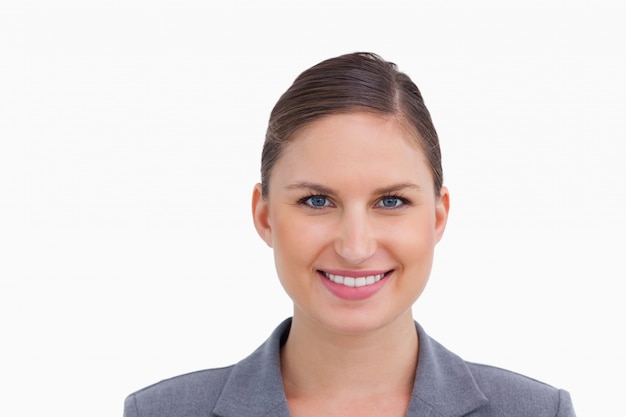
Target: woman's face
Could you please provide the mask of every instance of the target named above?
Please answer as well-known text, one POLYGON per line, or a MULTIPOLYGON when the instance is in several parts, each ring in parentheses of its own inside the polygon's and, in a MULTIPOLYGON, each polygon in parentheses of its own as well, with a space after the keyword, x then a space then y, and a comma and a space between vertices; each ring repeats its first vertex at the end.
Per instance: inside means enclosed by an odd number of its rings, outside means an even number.
POLYGON ((273 250, 279 279, 294 303, 294 316, 301 316, 326 328, 346 333, 359 333, 381 328, 402 317, 411 317, 411 306, 424 289, 431 269, 434 247, 443 234, 447 217, 449 197, 446 188, 442 189, 440 198, 436 198, 432 175, 423 152, 418 149, 413 138, 394 118, 359 112, 328 116, 309 125, 299 132, 287 146, 272 169, 267 198, 262 198, 260 184, 254 189, 253 210, 255 225, 260 235, 273 250))

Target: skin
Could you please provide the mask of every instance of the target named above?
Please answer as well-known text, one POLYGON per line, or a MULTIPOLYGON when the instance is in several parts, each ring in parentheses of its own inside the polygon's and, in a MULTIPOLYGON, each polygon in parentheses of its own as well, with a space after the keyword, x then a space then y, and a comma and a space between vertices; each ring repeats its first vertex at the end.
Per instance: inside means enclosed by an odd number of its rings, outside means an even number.
POLYGON ((290 410, 294 416, 321 415, 330 416, 405 415, 415 375, 418 344, 411 308, 424 289, 430 273, 435 246, 443 235, 449 210, 449 194, 444 186, 437 198, 426 158, 407 129, 393 117, 357 112, 324 117, 302 129, 284 150, 271 172, 267 198, 262 197, 260 183, 254 188, 252 204, 254 222, 259 235, 274 251, 276 269, 282 285, 294 303, 292 328, 281 354, 281 367, 290 410), (329 291, 320 271, 340 271, 357 276, 364 271, 383 271, 387 273, 378 292, 362 300, 346 300, 329 291))

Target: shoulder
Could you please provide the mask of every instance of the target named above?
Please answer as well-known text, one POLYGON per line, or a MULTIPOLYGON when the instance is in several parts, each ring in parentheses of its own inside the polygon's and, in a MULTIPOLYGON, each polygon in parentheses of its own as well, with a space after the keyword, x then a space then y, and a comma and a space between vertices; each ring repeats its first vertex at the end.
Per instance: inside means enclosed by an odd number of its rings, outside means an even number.
POLYGON ((524 375, 508 370, 489 365, 465 362, 475 380, 476 384, 488 401, 486 407, 494 412, 494 415, 502 415, 521 416, 525 415, 540 416, 574 416, 571 400, 568 392, 524 375))
POLYGON ((436 410, 441 415, 468 415, 486 417, 498 417, 502 416, 519 417, 531 416, 538 417, 575 417, 569 394, 565 391, 521 374, 500 368, 466 361, 440 344, 425 333, 422 327, 416 324, 419 336, 420 344, 418 356, 418 367, 413 395, 430 408, 436 410))
POLYGON ((226 382, 235 366, 203 370, 170 378, 156 383, 133 393, 127 397, 124 406, 124 417, 152 416, 166 416, 171 417, 205 415, 207 410, 212 410, 220 395, 226 382))
POLYGON ((212 414, 241 416, 246 415, 276 415, 270 413, 285 404, 285 399, 280 371, 280 347, 288 333, 291 321, 287 319, 277 327, 269 338, 250 355, 234 365, 222 368, 216 368, 189 373, 164 380, 133 393, 126 398, 124 409, 124 417, 205 417, 212 414))

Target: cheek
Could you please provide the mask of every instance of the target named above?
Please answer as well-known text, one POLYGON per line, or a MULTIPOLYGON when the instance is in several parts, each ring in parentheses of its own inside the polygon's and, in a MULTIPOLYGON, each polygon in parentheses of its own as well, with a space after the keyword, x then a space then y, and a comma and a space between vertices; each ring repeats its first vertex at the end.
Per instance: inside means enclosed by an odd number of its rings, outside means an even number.
POLYGON ((280 216, 280 221, 275 223, 273 229, 273 249, 276 272, 282 287, 291 299, 296 303, 314 291, 315 279, 315 265, 321 254, 327 247, 327 237, 328 229, 322 224, 307 218, 303 219, 299 216, 285 216, 280 216))
POLYGON ((402 222, 396 225, 393 229, 389 231, 388 241, 392 251, 400 258, 399 260, 409 269, 416 268, 422 270, 426 268, 430 270, 436 239, 434 227, 434 218, 431 222, 430 216, 426 216, 417 218, 410 222, 402 222))
POLYGON ((415 302, 423 292, 428 282, 431 273, 434 255, 435 239, 435 234, 432 226, 426 227, 424 223, 406 225, 397 231, 396 239, 394 239, 393 253, 400 266, 398 277, 395 288, 399 293, 398 297, 411 304, 415 302))
POLYGON ((326 225, 312 217, 304 217, 296 215, 291 215, 287 212, 283 212, 275 214, 272 230, 272 239, 277 270, 282 280, 290 270, 306 268, 310 268, 321 251, 328 246, 328 241, 329 231, 326 225))

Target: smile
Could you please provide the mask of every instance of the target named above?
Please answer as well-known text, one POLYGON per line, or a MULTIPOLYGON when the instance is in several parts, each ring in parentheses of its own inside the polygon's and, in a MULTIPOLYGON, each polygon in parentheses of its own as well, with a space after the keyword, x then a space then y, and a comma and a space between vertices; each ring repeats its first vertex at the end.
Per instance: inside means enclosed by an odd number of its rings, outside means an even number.
POLYGON ((373 285, 378 282, 386 276, 390 272, 387 272, 375 275, 371 275, 360 277, 351 277, 331 274, 323 271, 320 271, 324 276, 334 283, 346 286, 355 288, 359 287, 363 287, 373 285))

